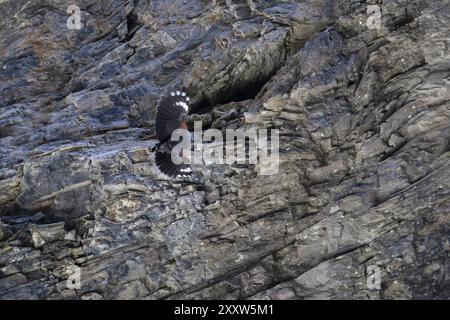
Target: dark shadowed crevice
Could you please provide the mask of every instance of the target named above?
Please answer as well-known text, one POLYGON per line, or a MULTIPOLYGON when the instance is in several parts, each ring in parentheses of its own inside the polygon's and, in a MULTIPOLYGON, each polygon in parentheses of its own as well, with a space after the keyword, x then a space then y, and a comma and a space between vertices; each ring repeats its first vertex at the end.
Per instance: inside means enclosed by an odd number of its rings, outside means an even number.
MULTIPOLYGON (((277 70, 269 76, 264 78, 248 84, 248 85, 232 88, 228 91, 222 94, 218 94, 212 98, 204 95, 197 101, 193 102, 192 106, 191 113, 199 114, 203 114, 211 111, 215 106, 229 103, 234 102, 239 102, 251 99, 255 99, 256 97, 261 91, 264 86, 273 76, 277 70)), ((189 90, 187 90, 189 94, 189 90)))
MULTIPOLYGON (((269 67, 262 60, 258 66, 259 72, 254 71, 253 78, 246 81, 240 81, 240 79, 232 79, 233 85, 220 91, 205 93, 201 95, 192 104, 191 113, 203 114, 209 112, 216 106, 234 102, 239 102, 251 99, 256 99, 265 92, 264 88, 285 65, 289 58, 303 48, 305 44, 310 38, 326 29, 326 26, 310 34, 307 39, 297 39, 293 36, 294 30, 290 30, 278 48, 279 54, 277 63, 269 67)), ((193 97, 199 94, 191 91, 187 87, 186 92, 193 97)), ((266 59, 273 59, 268 52, 266 59)), ((253 64, 250 68, 256 68, 253 64)))
POLYGON ((143 24, 140 20, 137 14, 132 11, 128 14, 126 18, 127 28, 127 33, 124 39, 126 42, 132 39, 134 35, 143 25, 143 24))

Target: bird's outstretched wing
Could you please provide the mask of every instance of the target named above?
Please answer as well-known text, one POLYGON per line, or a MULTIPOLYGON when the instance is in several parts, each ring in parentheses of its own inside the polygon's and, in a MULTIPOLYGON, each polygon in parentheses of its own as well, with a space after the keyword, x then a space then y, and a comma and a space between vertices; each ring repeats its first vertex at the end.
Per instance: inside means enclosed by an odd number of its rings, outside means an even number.
POLYGON ((185 118, 189 109, 189 98, 184 92, 176 91, 163 97, 158 105, 155 122, 156 135, 158 140, 162 143, 167 142, 171 137, 173 131, 179 128, 183 128, 187 129, 185 118))
MULTIPOLYGON (((174 130, 181 128, 187 129, 186 117, 189 110, 189 98, 184 92, 174 91, 162 98, 158 106, 155 122, 156 135, 161 144, 163 144, 169 141, 174 130)), ((192 168, 187 164, 174 164, 171 157, 172 144, 167 143, 165 148, 160 149, 156 152, 155 159, 156 164, 160 171, 170 177, 186 177, 192 174, 192 168)))
POLYGON ((165 174, 170 177, 184 178, 189 176, 193 173, 191 167, 187 164, 176 164, 172 162, 171 155, 171 151, 157 151, 156 153, 155 160, 156 164, 161 172, 165 174))

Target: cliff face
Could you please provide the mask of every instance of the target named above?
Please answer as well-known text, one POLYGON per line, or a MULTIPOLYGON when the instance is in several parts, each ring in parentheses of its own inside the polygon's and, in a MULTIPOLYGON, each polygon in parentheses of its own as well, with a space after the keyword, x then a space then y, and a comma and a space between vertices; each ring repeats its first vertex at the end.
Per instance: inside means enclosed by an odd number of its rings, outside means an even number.
POLYGON ((53 299, 65 298, 104 299, 128 298, 147 299, 175 298, 370 299, 418 298, 429 299, 450 298, 449 269, 450 150, 449 146, 450 90, 450 5, 447 0, 336 1, 332 0, 279 1, 273 0, 107 1, 1 0, 0 11, 0 298, 53 299), (256 166, 210 166, 185 181, 171 180, 156 171, 153 152, 155 107, 161 95, 173 88, 184 88, 192 98, 193 118, 203 120, 204 128, 276 128, 280 130, 280 167, 277 175, 262 176, 256 166), (76 4, 80 9, 82 29, 69 29, 67 7, 76 4), (376 12, 367 9, 381 8, 381 24, 376 28, 376 12))

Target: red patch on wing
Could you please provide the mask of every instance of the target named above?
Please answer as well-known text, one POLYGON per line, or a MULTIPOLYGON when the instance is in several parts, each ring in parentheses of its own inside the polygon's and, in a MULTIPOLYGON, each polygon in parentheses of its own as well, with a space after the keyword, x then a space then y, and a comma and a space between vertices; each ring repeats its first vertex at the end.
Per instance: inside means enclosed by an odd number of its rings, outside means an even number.
POLYGON ((185 129, 187 130, 188 128, 187 123, 185 121, 181 121, 179 125, 180 130, 181 129, 185 129))

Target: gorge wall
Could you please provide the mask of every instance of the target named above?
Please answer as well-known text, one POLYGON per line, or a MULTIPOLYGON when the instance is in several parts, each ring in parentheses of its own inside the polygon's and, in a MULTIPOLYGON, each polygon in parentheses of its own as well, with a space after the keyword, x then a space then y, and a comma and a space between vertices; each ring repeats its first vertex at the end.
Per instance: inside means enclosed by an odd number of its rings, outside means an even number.
POLYGON ((450 3, 445 0, 306 0, 302 1, 250 0, 134 0, 0 0, 0 299, 401 299, 450 299, 449 222, 450 186, 450 3), (258 165, 200 166, 193 177, 180 180, 169 179, 156 170, 152 148, 155 144, 154 125, 155 110, 161 95, 175 88, 185 90, 192 99, 192 119, 202 120, 205 128, 264 128, 280 130, 280 164, 278 175, 260 175, 258 165), (82 28, 69 30, 67 8, 73 4, 80 8, 82 28), (369 6, 381 8, 381 27, 370 27, 369 6), (379 288, 368 285, 377 273, 382 283, 379 288), (75 288, 66 284, 72 278, 82 281, 75 288))

